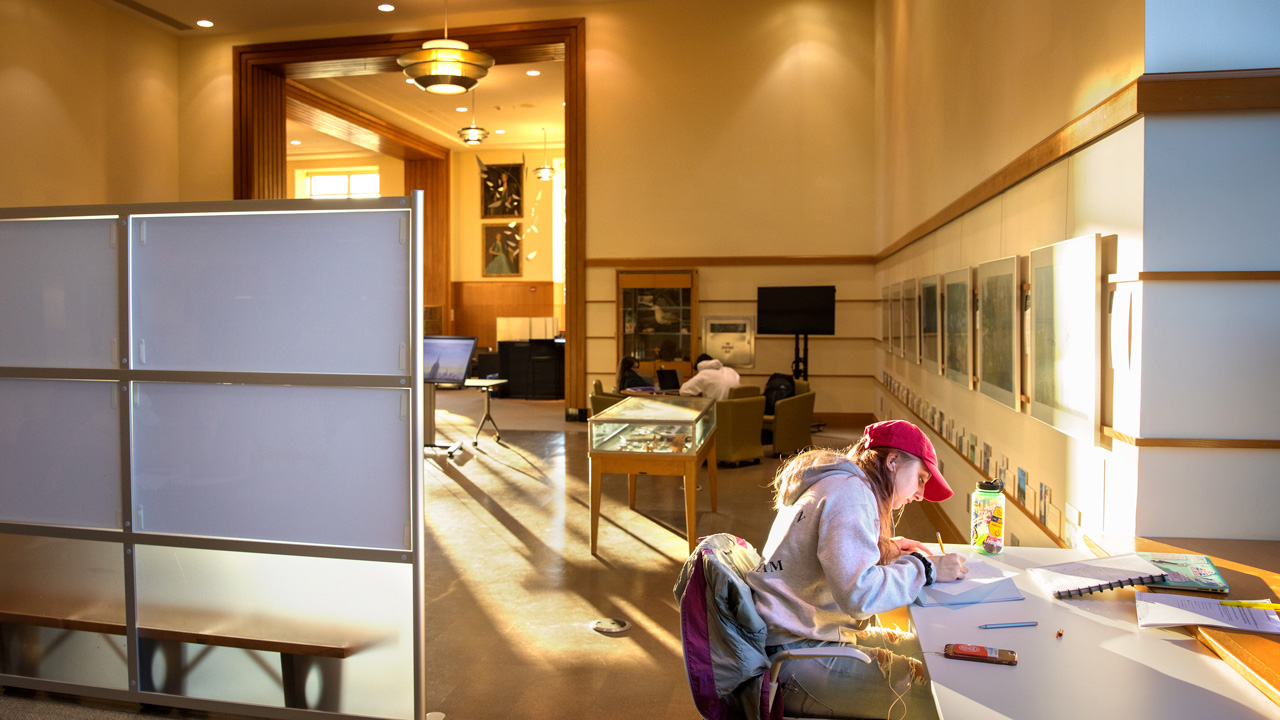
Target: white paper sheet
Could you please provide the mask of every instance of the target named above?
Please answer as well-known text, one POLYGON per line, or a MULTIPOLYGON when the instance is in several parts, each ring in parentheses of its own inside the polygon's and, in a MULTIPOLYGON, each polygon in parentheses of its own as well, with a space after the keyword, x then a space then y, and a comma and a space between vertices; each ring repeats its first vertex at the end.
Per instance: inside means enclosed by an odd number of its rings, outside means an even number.
POLYGON ((1139 628, 1196 625, 1212 626, 1267 633, 1280 634, 1280 621, 1275 610, 1269 609, 1222 606, 1218 598, 1204 598, 1175 594, 1140 592, 1135 595, 1139 628))
POLYGON ((952 595, 962 594, 974 590, 979 586, 999 581, 1005 577, 1012 577, 1015 573, 1007 573, 977 557, 966 556, 965 560, 968 572, 963 580, 945 583, 936 583, 929 587, 936 592, 952 595))

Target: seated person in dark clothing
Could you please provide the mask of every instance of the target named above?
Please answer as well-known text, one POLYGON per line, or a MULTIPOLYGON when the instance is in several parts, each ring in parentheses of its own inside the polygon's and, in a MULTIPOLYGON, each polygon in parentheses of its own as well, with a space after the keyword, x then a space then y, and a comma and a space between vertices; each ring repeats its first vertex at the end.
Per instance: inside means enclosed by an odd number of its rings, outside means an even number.
POLYGON ((640 387, 651 387, 652 383, 639 374, 635 369, 638 365, 638 361, 632 357, 624 357, 620 362, 616 379, 616 388, 618 392, 631 388, 640 387))

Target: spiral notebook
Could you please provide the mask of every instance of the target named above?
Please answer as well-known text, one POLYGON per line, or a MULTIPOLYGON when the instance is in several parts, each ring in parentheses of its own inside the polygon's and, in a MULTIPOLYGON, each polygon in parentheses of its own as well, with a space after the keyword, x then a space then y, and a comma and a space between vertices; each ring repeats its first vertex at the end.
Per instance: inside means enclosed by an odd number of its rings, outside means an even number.
POLYGON ((1057 598, 1069 598, 1120 587, 1165 581, 1168 577, 1167 573, 1159 567, 1135 554, 1097 558, 1028 569, 1027 573, 1045 590, 1057 598))

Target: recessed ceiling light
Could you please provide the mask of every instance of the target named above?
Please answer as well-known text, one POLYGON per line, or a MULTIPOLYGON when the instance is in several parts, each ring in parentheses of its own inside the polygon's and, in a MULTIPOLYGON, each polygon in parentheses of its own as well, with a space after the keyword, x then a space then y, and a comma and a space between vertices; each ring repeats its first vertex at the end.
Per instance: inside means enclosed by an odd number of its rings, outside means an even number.
POLYGON ((466 112, 470 109, 466 107, 457 107, 454 109, 458 112, 466 112))
POLYGON ((383 12, 390 12, 395 10, 395 6, 388 3, 378 4, 377 9, 383 12))
POLYGON ((302 144, 302 141, 298 140, 291 140, 289 145, 298 145, 302 144))
POLYGON ((494 131, 497 134, 504 134, 507 132, 503 129, 499 129, 494 131))
POLYGON ((531 76, 538 76, 541 74, 540 71, 536 70, 528 70, 527 72, 526 70, 526 75, 531 76))
POLYGON ((195 23, 201 27, 208 28, 213 26, 213 22, 208 20, 199 20, 195 23))

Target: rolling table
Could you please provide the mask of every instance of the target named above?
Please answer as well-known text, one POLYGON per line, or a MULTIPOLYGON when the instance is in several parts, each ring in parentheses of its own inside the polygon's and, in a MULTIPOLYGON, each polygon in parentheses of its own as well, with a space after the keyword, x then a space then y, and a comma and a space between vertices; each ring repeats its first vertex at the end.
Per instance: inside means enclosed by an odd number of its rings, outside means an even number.
POLYGON ((921 645, 942 720, 1041 719, 1078 720, 1083 717, 1200 718, 1280 718, 1280 708, 1183 629, 1138 629, 1132 588, 1102 592, 1068 600, 1051 599, 1023 572, 1026 568, 1094 557, 1085 550, 1011 547, 998 556, 981 556, 999 568, 1019 572, 1015 580, 1026 599, 1020 601, 937 607, 908 606, 921 645), (946 643, 968 643, 1017 651, 1018 666, 995 665, 944 658, 939 654, 946 643), (1037 620, 1037 627, 981 630, 979 624, 1037 620))
POLYGON ((467 378, 464 383, 464 387, 472 387, 480 389, 484 395, 484 412, 480 421, 477 425, 476 433, 473 439, 473 447, 478 445, 478 441, 482 430, 486 422, 493 424, 495 441, 500 441, 500 431, 491 414, 491 396, 495 387, 509 382, 505 379, 485 379, 467 378))

